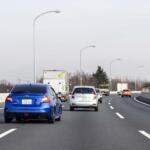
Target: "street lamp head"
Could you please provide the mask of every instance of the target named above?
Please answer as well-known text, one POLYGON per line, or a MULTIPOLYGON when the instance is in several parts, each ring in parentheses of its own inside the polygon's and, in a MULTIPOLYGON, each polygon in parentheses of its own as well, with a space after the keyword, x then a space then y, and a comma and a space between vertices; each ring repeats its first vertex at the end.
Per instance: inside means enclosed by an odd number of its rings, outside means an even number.
POLYGON ((53 12, 57 13, 61 13, 61 11, 57 10, 53 12))
POLYGON ((138 66, 136 67, 138 68, 144 68, 144 66, 142 65, 138 66))
POLYGON ((121 59, 122 58, 117 58, 116 60, 120 61, 121 59))
POLYGON ((91 45, 90 47, 95 48, 96 46, 95 45, 91 45))

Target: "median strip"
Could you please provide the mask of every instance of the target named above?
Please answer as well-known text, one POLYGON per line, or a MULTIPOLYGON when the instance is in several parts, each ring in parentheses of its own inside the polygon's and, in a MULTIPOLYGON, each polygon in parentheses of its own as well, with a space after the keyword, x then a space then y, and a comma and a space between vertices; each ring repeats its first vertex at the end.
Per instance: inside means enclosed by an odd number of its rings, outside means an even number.
POLYGON ((143 130, 139 130, 139 134, 140 133, 149 139, 150 139, 150 134, 146 132, 143 130))
POLYGON ((125 119, 126 118, 119 113, 117 111, 115 114, 121 119, 125 119))
POLYGON ((11 129, 5 132, 0 134, 0 139, 13 132, 17 130, 18 129, 15 128, 11 129))

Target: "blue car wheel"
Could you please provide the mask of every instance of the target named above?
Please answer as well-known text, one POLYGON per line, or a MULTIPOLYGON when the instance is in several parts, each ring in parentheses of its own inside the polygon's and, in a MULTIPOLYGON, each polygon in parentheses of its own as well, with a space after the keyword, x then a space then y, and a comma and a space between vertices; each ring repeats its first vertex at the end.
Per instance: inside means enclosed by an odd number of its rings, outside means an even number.
POLYGON ((10 114, 4 113, 4 119, 5 123, 11 123, 11 122, 13 118, 8 115, 10 114))
POLYGON ((54 124, 55 122, 55 110, 53 109, 52 108, 50 116, 48 118, 48 122, 54 124))

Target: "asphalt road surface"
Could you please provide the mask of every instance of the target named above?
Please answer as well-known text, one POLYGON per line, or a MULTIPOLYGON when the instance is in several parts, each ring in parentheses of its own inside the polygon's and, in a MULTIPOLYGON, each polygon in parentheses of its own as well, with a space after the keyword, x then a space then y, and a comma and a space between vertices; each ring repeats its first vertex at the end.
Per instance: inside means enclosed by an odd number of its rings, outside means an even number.
POLYGON ((0 150, 58 150, 150 150, 150 107, 139 103, 133 100, 133 98, 121 98, 118 96, 111 96, 103 98, 103 104, 99 104, 99 109, 98 113, 93 110, 80 109, 80 110, 70 112, 69 108, 67 103, 63 103, 64 107, 62 121, 54 124, 50 124, 45 121, 31 121, 20 123, 14 122, 9 124, 5 124, 3 118, 3 110, 4 109, 0 108, 0 150))

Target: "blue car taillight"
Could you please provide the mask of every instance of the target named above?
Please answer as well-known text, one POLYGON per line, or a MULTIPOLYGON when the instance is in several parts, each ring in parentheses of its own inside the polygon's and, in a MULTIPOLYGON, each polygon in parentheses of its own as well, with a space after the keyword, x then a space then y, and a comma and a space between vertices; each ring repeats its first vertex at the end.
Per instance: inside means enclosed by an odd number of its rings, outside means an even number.
POLYGON ((50 103, 50 100, 48 96, 44 96, 41 101, 43 103, 50 103))
POLYGON ((6 96, 5 102, 12 102, 12 98, 8 96, 7 98, 6 96))

